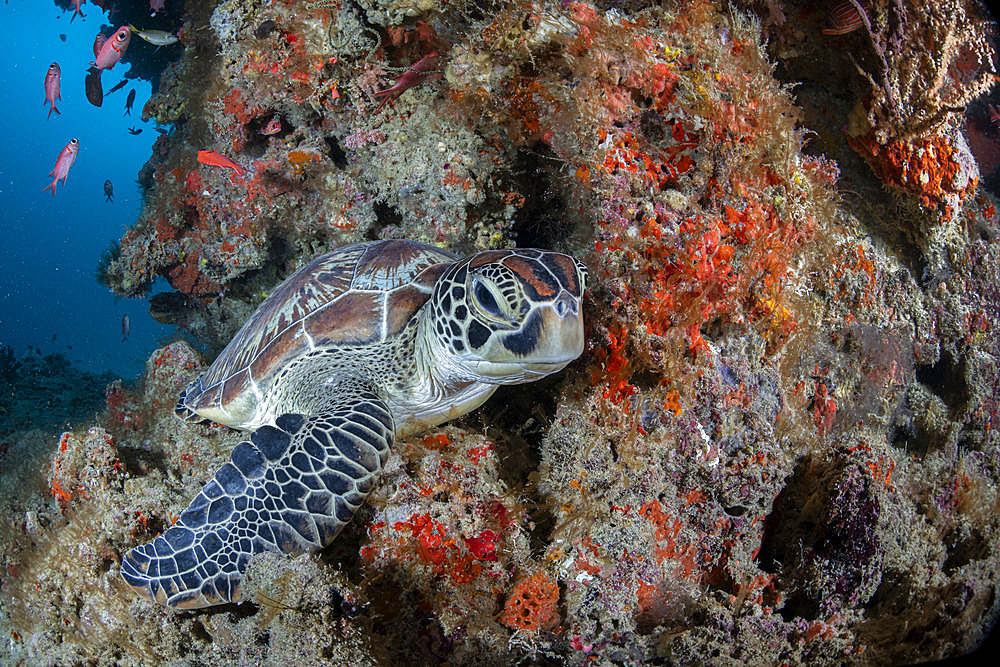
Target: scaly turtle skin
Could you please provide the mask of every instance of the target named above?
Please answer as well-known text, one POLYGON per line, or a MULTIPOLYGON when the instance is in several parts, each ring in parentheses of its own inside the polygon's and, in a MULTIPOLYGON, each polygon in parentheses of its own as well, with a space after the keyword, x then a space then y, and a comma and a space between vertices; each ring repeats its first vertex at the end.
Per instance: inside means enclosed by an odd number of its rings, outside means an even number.
POLYGON ((333 540, 374 488, 394 439, 463 415, 481 405, 500 384, 526 383, 558 371, 581 354, 584 340, 581 301, 586 285, 586 267, 569 255, 534 249, 487 250, 463 259, 434 246, 399 240, 349 245, 317 258, 289 277, 253 314, 213 364, 183 392, 175 411, 185 421, 208 420, 251 432, 167 532, 124 555, 120 574, 140 595, 173 608, 188 609, 241 601, 241 579, 252 555, 268 550, 295 554, 320 550, 333 540))

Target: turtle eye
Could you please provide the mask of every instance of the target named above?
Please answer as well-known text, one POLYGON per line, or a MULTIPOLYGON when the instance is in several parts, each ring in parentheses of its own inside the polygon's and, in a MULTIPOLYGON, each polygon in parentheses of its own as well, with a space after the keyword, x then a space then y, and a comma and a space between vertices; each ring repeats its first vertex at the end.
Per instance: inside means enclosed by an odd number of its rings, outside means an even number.
POLYGON ((486 314, 503 320, 503 313, 494 295, 484 282, 477 277, 473 282, 473 294, 477 304, 486 314))

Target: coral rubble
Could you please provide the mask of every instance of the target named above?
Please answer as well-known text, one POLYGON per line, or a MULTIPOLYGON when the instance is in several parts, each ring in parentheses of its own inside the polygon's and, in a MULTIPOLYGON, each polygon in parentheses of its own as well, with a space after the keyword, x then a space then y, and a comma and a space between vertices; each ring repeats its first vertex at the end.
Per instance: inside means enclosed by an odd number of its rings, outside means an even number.
POLYGON ((216 353, 280 279, 327 248, 366 239, 404 237, 463 251, 516 244, 572 251, 591 267, 586 353, 560 376, 527 387, 503 388, 482 410, 397 444, 369 504, 328 550, 316 556, 263 555, 250 562, 243 606, 178 615, 136 598, 117 577, 121 553, 168 527, 240 438, 221 426, 183 424, 170 413, 178 392, 207 361, 187 343, 175 343, 151 355, 142 386, 109 385, 99 422, 55 438, 26 486, 0 495, 12 517, 0 535, 4 571, 0 615, 10 664, 112 663, 439 664, 589 663, 902 664, 963 654, 978 646, 1000 612, 999 340, 989 333, 1000 317, 1000 218, 973 151, 985 134, 966 136, 997 74, 985 10, 972 0, 881 0, 855 4, 863 30, 823 35, 824 11, 807 2, 626 2, 341 0, 332 2, 229 0, 186 6, 185 54, 165 74, 143 117, 168 126, 141 175, 147 205, 99 270, 116 294, 136 296, 162 275, 176 292, 155 299, 153 316, 175 322, 200 345, 216 353), (198 151, 216 151, 241 169, 198 162, 198 151))

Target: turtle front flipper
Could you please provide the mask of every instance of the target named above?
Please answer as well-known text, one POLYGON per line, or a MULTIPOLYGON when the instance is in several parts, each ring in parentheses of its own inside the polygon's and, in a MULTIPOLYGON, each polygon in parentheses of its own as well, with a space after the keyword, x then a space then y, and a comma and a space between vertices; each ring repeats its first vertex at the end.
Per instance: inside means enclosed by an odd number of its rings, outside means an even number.
POLYGON ((386 404, 370 390, 332 386, 333 399, 317 415, 283 414, 271 425, 261 426, 235 448, 230 459, 194 499, 173 526, 149 543, 132 549, 122 559, 121 573, 126 582, 143 597, 174 608, 193 609, 241 600, 241 580, 252 555, 268 550, 295 554, 318 550, 331 542, 351 518, 373 488, 387 458, 394 434, 393 420, 386 404))

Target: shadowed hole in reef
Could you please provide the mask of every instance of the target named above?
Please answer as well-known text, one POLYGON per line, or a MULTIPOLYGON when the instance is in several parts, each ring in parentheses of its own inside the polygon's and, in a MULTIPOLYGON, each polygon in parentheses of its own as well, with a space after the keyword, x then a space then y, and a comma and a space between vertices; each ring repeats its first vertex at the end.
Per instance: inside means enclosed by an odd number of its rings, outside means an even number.
POLYGON ((134 447, 130 447, 119 443, 117 446, 117 451, 123 462, 127 473, 135 477, 141 477, 147 474, 152 470, 162 469, 166 468, 166 458, 163 453, 159 452, 149 451, 134 447))
POLYGON ((338 168, 342 169, 346 168, 348 164, 346 151, 344 151, 336 137, 332 136, 326 136, 325 139, 328 149, 327 155, 338 168))
MULTIPOLYGON (((542 442, 555 417, 557 388, 562 379, 556 374, 528 385, 501 386, 483 407, 459 420, 473 429, 480 428, 495 445, 500 462, 499 475, 515 498, 522 498, 528 505, 528 513, 534 525, 529 534, 529 542, 533 552, 543 549, 556 522, 550 508, 550 503, 539 494, 538 485, 542 442)), ((511 501, 504 501, 508 507, 511 501)))
POLYGON ((930 452, 938 450, 945 445, 945 438, 928 430, 923 422, 914 419, 912 412, 908 410, 904 413, 909 419, 905 421, 899 421, 892 429, 889 441, 893 447, 909 455, 913 455, 923 458, 930 452))
POLYGON ((917 366, 916 375, 917 380, 933 391, 948 406, 953 419, 958 417, 968 401, 969 395, 968 387, 965 378, 965 362, 956 361, 950 353, 943 352, 937 362, 932 365, 917 366))
MULTIPOLYGON (((807 551, 815 541, 815 535, 822 508, 807 502, 816 492, 815 486, 818 480, 816 471, 810 472, 811 465, 807 457, 798 462, 783 488, 773 502, 771 511, 765 518, 762 540, 758 556, 758 564, 765 573, 776 574, 801 582, 797 572, 809 555, 807 551), (813 508, 811 512, 806 511, 807 506, 813 508)), ((790 622, 799 617, 809 620, 817 619, 820 614, 819 604, 801 589, 795 588, 780 593, 787 598, 779 612, 784 620, 790 622)))
POLYGON ((514 215, 513 235, 519 247, 531 247, 558 250, 569 235, 570 230, 560 186, 563 177, 559 172, 567 165, 551 148, 541 142, 528 149, 519 151, 514 161, 512 172, 518 176, 518 186, 526 201, 514 215))
POLYGON ((366 235, 366 240, 374 241, 379 240, 379 233, 385 226, 398 226, 402 224, 403 218, 398 209, 384 202, 376 201, 373 206, 374 213, 376 214, 377 224, 371 227, 366 235))
POLYGON ((202 622, 196 619, 190 626, 190 634, 192 639, 209 643, 213 641, 211 634, 207 630, 202 622))
MULTIPOLYGON (((454 647, 464 638, 465 632, 461 625, 453 628, 451 634, 447 633, 433 612, 436 603, 427 597, 433 593, 413 586, 412 576, 407 569, 394 564, 388 564, 383 574, 367 585, 366 594, 367 601, 363 613, 369 620, 372 635, 380 638, 380 645, 372 647, 379 664, 414 665, 433 665, 454 664, 454 647)), ((465 657, 468 661, 471 657, 466 653, 465 657)))
POLYGON ((947 550, 947 557, 941 569, 946 575, 950 576, 973 560, 980 559, 986 555, 987 544, 979 530, 972 529, 967 532, 955 527, 942 538, 947 550))
POLYGON ((352 581, 358 581, 361 575, 359 565, 359 555, 364 545, 368 544, 369 540, 367 536, 365 526, 371 522, 374 510, 366 503, 330 544, 318 553, 323 562, 334 567, 352 581))

